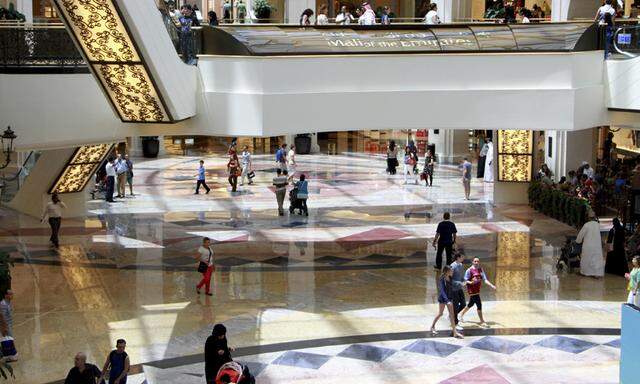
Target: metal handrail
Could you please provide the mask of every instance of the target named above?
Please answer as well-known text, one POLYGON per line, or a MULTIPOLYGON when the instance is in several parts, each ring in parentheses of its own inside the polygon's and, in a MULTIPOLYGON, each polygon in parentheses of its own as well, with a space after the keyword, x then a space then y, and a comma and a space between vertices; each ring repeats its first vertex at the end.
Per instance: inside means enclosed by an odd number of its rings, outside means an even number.
POLYGON ((640 26, 637 25, 633 26, 625 26, 617 28, 613 35, 613 46, 616 52, 625 56, 629 58, 634 58, 640 56, 640 53, 634 53, 623 50, 622 48, 618 46, 618 37, 621 32, 631 29, 636 31, 637 34, 640 33, 640 26))

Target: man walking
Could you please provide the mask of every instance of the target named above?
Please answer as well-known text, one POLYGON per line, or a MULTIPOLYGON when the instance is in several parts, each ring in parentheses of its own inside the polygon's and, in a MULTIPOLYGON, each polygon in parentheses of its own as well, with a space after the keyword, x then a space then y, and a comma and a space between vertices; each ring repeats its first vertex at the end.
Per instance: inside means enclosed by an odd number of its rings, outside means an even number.
POLYGON ((286 188, 288 181, 287 174, 286 170, 282 171, 279 167, 277 170, 277 176, 273 178, 273 184, 275 187, 275 191, 278 207, 278 212, 279 216, 284 216, 284 209, 283 207, 286 194, 286 188))
POLYGON ((464 260, 464 255, 460 252, 455 252, 454 261, 450 265, 453 273, 452 278, 452 293, 453 291, 452 299, 454 310, 456 329, 460 330, 464 329, 459 324, 458 314, 465 308, 466 304, 464 289, 466 282, 464 277, 465 273, 463 264, 464 260))
POLYGON ((478 316, 480 320, 480 326, 484 328, 488 326, 483 317, 482 308, 482 302, 480 296, 480 292, 483 282, 488 285, 494 290, 497 288, 488 280, 484 271, 481 267, 479 258, 474 258, 471 266, 465 273, 465 279, 469 297, 469 302, 465 308, 459 313, 459 321, 464 323, 464 316, 475 303, 477 310, 478 316))
POLYGON ((438 270, 442 270, 442 255, 443 251, 446 252, 446 264, 449 265, 452 261, 452 248, 456 240, 457 229, 454 223, 450 221, 450 212, 445 212, 443 216, 443 220, 438 224, 435 237, 433 241, 433 245, 436 250, 436 265, 433 267, 438 270))
POLYGON ((134 196, 132 183, 133 175, 133 165, 130 159, 128 154, 125 154, 125 162, 127 166, 128 169, 126 177, 127 183, 129 186, 130 192, 130 196, 134 196))
POLYGON ((465 196, 465 200, 469 200, 470 196, 470 186, 472 170, 472 165, 465 156, 463 163, 462 164, 462 168, 463 174, 462 181, 464 188, 465 196))
POLYGON ((74 361, 74 366, 69 372, 63 384, 96 384, 96 380, 100 378, 102 374, 96 365, 86 363, 86 355, 81 352, 76 354, 74 361))
POLYGON ((118 154, 117 159, 115 166, 117 177, 117 187, 118 193, 117 198, 124 198, 125 196, 126 185, 126 181, 128 170, 127 162, 123 159, 121 154, 118 154))
POLYGON ((285 143, 286 144, 282 144, 280 149, 276 152, 276 158, 277 168, 279 168, 282 172, 287 171, 287 144, 285 143))
POLYGON ((107 178, 106 179, 106 191, 105 198, 107 202, 114 202, 113 197, 116 173, 113 157, 109 157, 105 169, 107 178))
POLYGON ((205 181, 205 177, 206 171, 204 166, 204 162, 205 161, 201 160, 199 162, 199 166, 197 180, 196 190, 194 194, 199 194, 200 185, 201 187, 202 185, 205 189, 207 195, 210 191, 210 189, 208 186, 205 181))

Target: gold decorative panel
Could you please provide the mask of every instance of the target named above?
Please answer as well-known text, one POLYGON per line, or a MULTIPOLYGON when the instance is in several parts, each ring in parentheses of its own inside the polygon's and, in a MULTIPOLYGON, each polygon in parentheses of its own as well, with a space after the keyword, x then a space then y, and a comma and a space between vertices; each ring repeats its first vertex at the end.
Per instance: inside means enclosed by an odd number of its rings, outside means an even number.
POLYGON ((533 132, 526 130, 499 130, 497 144, 498 170, 498 181, 505 182, 530 182, 532 176, 533 132))
POLYGON ((79 38, 79 42, 85 51, 86 56, 89 61, 118 62, 140 61, 140 58, 122 21, 112 0, 57 0, 58 6, 62 14, 69 23, 68 27, 72 29, 74 35, 79 38))
POLYGON ((501 287, 509 287, 509 289, 499 289, 495 296, 501 300, 528 300, 530 289, 530 251, 531 247, 530 236, 529 232, 498 232, 497 237, 496 286, 501 287))
POLYGON ((123 121, 136 122, 151 122, 168 121, 163 107, 149 77, 142 64, 132 64, 128 65, 120 64, 99 64, 94 66, 94 72, 105 87, 111 99, 115 101, 115 106, 119 113, 123 121))
POLYGON ((122 122, 153 123, 165 123, 174 121, 164 102, 156 84, 139 51, 115 0, 53 0, 64 22, 100 84, 122 122))
POLYGON ((112 144, 100 144, 98 145, 90 145, 77 148, 73 155, 58 178, 50 189, 49 193, 57 192, 58 193, 70 193, 81 192, 89 181, 94 175, 98 167, 111 150, 113 146, 112 144))

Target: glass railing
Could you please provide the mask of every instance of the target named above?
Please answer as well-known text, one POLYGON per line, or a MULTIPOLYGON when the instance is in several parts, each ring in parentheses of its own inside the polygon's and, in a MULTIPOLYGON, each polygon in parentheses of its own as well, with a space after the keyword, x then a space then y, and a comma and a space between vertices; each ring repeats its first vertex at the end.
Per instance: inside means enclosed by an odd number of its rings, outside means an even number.
POLYGON ((15 165, 7 167, 0 176, 0 202, 6 203, 12 200, 24 184, 39 158, 41 153, 38 151, 31 151, 29 152, 18 154, 17 164, 23 164, 20 166, 15 165))
POLYGON ((613 45, 613 55, 610 57, 614 59, 628 58, 632 58, 640 56, 640 26, 636 25, 621 25, 614 29, 612 47, 613 45))

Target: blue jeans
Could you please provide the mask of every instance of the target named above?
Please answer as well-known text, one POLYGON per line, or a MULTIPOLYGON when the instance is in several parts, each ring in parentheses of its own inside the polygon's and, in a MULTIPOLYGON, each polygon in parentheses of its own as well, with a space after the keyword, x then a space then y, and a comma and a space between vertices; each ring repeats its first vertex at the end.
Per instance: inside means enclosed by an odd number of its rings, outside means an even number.
POLYGON ((613 28, 609 26, 607 26, 605 30, 605 43, 604 58, 607 59, 609 54, 611 50, 611 46, 613 41, 613 28))

